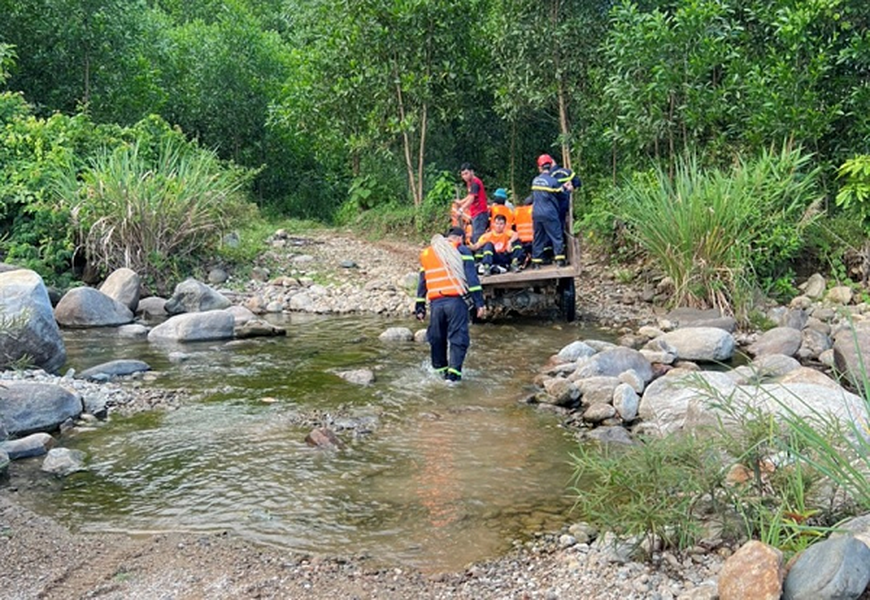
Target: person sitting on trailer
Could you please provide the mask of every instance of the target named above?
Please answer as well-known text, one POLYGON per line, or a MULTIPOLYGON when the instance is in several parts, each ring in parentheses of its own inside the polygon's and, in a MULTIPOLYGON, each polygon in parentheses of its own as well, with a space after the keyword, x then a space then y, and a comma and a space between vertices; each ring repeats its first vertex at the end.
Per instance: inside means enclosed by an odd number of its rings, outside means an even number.
POLYGON ((480 275, 506 273, 509 268, 514 271, 519 269, 518 259, 521 251, 514 251, 515 242, 518 237, 515 231, 507 229, 505 215, 496 215, 493 220, 493 229, 483 234, 471 248, 481 254, 481 261, 477 268, 480 275))
POLYGON ((499 188, 494 192, 493 199, 493 203, 490 207, 491 222, 494 226, 494 219, 499 215, 505 216, 506 224, 506 229, 511 230, 513 229, 514 219, 514 213, 511 207, 507 205, 508 196, 507 191, 503 188, 499 188))

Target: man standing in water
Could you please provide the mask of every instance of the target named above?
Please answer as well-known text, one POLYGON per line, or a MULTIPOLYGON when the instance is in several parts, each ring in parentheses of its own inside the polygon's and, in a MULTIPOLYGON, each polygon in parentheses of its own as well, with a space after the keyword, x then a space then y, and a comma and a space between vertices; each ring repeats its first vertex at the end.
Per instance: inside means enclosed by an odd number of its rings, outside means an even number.
POLYGON ((470 343, 468 306, 464 298, 470 294, 479 319, 486 315, 481 286, 475 268, 473 255, 467 247, 461 244, 464 233, 461 228, 451 228, 445 237, 437 235, 432 238, 431 245, 422 252, 420 258, 421 265, 415 309, 416 319, 423 321, 426 315, 426 300, 430 302, 431 310, 430 323, 427 330, 427 339, 430 345, 432 367, 448 381, 460 381, 462 377, 462 366, 470 343))

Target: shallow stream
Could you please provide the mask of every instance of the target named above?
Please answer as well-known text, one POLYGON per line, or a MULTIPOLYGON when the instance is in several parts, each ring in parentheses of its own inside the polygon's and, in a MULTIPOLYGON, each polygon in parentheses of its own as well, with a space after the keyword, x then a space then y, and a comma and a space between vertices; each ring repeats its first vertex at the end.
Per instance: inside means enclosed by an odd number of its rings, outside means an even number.
POLYGON ((576 445, 554 415, 517 403, 530 392, 535 371, 562 346, 578 338, 603 336, 573 324, 525 322, 474 325, 464 382, 450 386, 428 370, 428 344, 381 343, 377 336, 389 326, 417 326, 413 321, 370 317, 333 317, 294 315, 278 322, 288 329, 288 337, 191 344, 176 348, 118 339, 111 331, 67 331, 68 368, 83 369, 116 358, 135 358, 149 362, 157 376, 148 386, 190 390, 179 409, 116 417, 100 428, 64 440, 63 445, 87 451, 90 471, 27 492, 34 506, 78 530, 92 532, 229 531, 254 541, 295 550, 334 555, 367 555, 379 562, 413 566, 428 571, 457 570, 469 563, 495 556, 536 531, 556 529, 571 519, 569 454, 576 445), (303 441, 312 427, 308 418, 329 415, 346 448, 337 452, 311 448, 303 441), (333 370, 373 369, 377 381, 364 387, 343 381, 333 370), (182 349, 190 357, 182 363, 169 362, 169 351, 182 349))

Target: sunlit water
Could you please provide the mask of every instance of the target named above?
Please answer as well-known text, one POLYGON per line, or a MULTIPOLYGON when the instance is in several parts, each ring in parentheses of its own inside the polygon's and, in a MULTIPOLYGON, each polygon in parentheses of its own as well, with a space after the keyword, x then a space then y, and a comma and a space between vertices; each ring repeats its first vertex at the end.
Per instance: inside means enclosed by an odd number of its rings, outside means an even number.
POLYGON ((87 451, 90 471, 29 491, 31 503, 77 529, 90 532, 113 531, 229 531, 260 543, 325 554, 365 554, 382 563, 411 565, 429 571, 458 569, 470 562, 495 556, 534 531, 557 528, 570 519, 569 454, 575 444, 555 416, 518 403, 528 393, 536 370, 563 345, 581 337, 601 336, 573 325, 529 322, 474 325, 463 383, 448 386, 428 370, 428 345, 381 343, 377 336, 389 326, 416 326, 415 322, 368 317, 293 317, 280 323, 288 329, 288 337, 183 346, 190 359, 178 365, 167 360, 172 347, 118 339, 109 331, 66 332, 68 365, 78 370, 115 358, 136 358, 147 361, 159 375, 149 386, 186 389, 192 392, 178 410, 149 412, 126 418, 113 417, 103 428, 63 440, 63 445, 87 451), (314 411, 378 419, 371 434, 356 436, 338 431, 347 448, 338 452, 309 448, 303 440, 311 427, 293 416, 314 411), (366 367, 376 372, 376 382, 366 388, 343 381, 331 371, 366 367))

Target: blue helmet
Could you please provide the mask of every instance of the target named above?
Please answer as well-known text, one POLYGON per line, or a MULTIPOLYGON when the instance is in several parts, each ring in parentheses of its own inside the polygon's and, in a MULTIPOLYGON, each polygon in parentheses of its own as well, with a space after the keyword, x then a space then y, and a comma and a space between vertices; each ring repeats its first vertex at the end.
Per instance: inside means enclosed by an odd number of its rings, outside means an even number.
POLYGON ((497 198, 507 200, 508 197, 507 192, 504 188, 497 188, 494 193, 494 197, 497 198))

